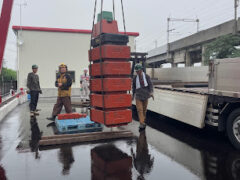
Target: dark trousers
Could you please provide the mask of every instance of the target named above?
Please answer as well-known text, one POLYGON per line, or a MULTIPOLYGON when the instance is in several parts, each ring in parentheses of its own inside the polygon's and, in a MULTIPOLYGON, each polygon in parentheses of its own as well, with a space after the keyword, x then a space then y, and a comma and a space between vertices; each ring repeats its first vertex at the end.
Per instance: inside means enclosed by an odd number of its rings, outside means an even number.
POLYGON ((61 111, 63 106, 64 106, 66 113, 72 113, 71 100, 71 98, 69 97, 58 97, 57 100, 56 104, 54 106, 52 114, 53 117, 58 116, 56 115, 60 114, 61 111))
POLYGON ((31 100, 29 105, 30 107, 30 111, 35 111, 37 107, 39 96, 39 91, 30 91, 31 100))

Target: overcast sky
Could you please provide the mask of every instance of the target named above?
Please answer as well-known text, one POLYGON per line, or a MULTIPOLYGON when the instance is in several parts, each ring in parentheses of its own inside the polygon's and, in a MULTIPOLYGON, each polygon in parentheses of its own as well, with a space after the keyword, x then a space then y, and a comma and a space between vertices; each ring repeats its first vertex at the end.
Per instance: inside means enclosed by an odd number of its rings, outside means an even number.
MULTIPOLYGON (((157 40, 157 47, 166 44, 167 17, 178 18, 183 18, 200 19, 200 30, 208 28, 229 20, 233 19, 233 10, 234 0, 164 0, 123 0, 125 9, 126 23, 127 31, 136 32, 140 32, 140 37, 137 38, 137 51, 147 51, 154 48, 157 40)), ((19 15, 19 3, 27 2, 27 5, 23 7, 22 16, 22 25, 26 26, 49 27, 67 28, 86 29, 90 29, 92 24, 94 0, 15 0, 12 16, 11 25, 19 25, 20 20, 19 15)), ((197 28, 196 23, 190 23, 176 22, 170 24, 170 29, 175 29, 170 36, 170 42, 196 32, 197 28)), ((16 69, 16 56, 15 35, 10 27, 7 45, 5 52, 5 66, 16 69)), ((120 28, 123 29, 121 15, 121 11, 120 0, 115 0, 116 4, 116 17, 119 22, 120 28)), ((112 6, 112 0, 104 0, 104 10, 111 10, 112 6)), ((2 5, 2 0, 0 0, 0 8, 2 5)))

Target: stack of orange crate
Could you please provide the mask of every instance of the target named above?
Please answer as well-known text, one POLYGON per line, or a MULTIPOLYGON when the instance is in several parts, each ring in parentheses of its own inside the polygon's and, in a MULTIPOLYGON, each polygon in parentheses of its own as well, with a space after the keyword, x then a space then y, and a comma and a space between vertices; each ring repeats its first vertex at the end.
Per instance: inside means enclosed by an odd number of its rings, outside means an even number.
MULTIPOLYGON (((95 47, 89 51, 89 58, 91 62, 90 69, 90 73, 91 79, 90 86, 91 96, 90 94, 91 104, 91 120, 105 125, 110 127, 115 126, 126 125, 132 121, 131 101, 132 97, 128 92, 131 90, 131 80, 130 76, 131 72, 131 65, 129 61, 130 57, 130 47, 126 45, 107 44, 101 45, 95 47)), ((108 22, 104 19, 100 22, 102 22, 102 32, 98 29, 100 28, 99 21, 94 27, 93 36, 96 37, 104 33, 106 34, 108 33, 115 34, 119 33, 116 21, 108 22)))

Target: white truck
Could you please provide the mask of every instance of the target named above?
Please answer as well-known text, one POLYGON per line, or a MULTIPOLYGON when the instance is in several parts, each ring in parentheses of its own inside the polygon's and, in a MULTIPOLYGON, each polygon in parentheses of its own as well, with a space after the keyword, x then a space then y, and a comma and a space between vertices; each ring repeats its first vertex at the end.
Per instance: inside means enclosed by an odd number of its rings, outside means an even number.
POLYGON ((154 86, 154 92, 155 100, 149 99, 148 111, 149 110, 157 113, 199 128, 203 128, 208 125, 217 127, 219 131, 226 131, 229 139, 235 148, 240 149, 240 58, 233 58, 227 59, 214 60, 209 66, 209 76, 208 87, 204 88, 175 88, 168 85, 158 85, 154 86))

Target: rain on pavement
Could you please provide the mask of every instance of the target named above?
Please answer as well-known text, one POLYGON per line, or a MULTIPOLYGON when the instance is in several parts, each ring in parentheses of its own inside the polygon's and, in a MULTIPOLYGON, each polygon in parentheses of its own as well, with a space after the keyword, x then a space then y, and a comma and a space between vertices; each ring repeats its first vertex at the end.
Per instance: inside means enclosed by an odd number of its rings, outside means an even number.
MULTIPOLYGON (((52 123, 45 118, 51 114, 55 99, 41 99, 38 108, 42 109, 36 119, 30 119, 29 112, 28 103, 19 106, 6 117, 0 124, 0 177, 6 176, 7 180, 40 180, 44 179, 48 180, 57 179, 149 179, 161 179, 165 180, 178 179, 208 179, 206 180, 222 179, 235 180, 240 179, 240 153, 233 148, 224 134, 220 134, 213 129, 207 128, 200 130, 148 111, 147 125, 146 132, 138 133, 138 122, 134 120, 130 125, 119 128, 130 130, 134 133, 134 137, 129 139, 69 145, 57 146, 38 149, 38 142, 41 136, 53 135, 55 131, 54 123, 52 123), (124 163, 126 167, 123 169, 119 169, 112 164, 113 161, 120 163, 124 163), (104 167, 99 167, 99 157, 104 161, 104 167), (108 166, 116 169, 109 172, 108 166)), ((73 108, 78 112, 87 112, 87 109, 73 108)), ((137 119, 136 112, 133 117, 137 119)))

